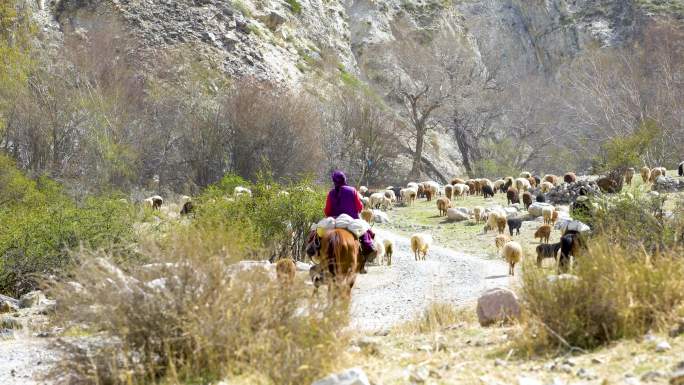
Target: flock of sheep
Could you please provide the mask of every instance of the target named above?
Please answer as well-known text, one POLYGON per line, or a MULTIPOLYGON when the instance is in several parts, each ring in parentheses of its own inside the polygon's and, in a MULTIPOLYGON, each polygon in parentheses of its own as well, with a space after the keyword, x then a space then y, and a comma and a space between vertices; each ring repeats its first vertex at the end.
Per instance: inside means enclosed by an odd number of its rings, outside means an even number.
MULTIPOLYGON (((492 181, 486 178, 464 180, 456 177, 448 184, 441 186, 432 180, 420 183, 411 182, 404 188, 390 186, 381 191, 372 191, 363 185, 359 189, 365 208, 361 217, 370 223, 379 217, 378 210, 390 210, 396 203, 401 202, 406 206, 411 206, 419 198, 428 201, 436 200, 436 205, 439 215, 455 221, 472 220, 477 224, 484 222, 484 233, 490 230, 498 230, 498 235, 494 238, 495 245, 509 265, 509 274, 514 275, 514 266, 522 260, 524 251, 520 243, 512 239, 515 234, 520 235, 523 218, 516 213, 521 201, 532 220, 539 216, 543 217, 543 223, 535 231, 534 238, 540 240, 540 244, 535 248, 537 265, 541 266, 543 259, 552 258, 556 261, 559 271, 567 269, 572 259, 580 253, 584 245, 581 234, 589 228, 579 221, 574 221, 565 212, 561 212, 546 202, 545 194, 562 183, 572 184, 578 179, 574 172, 569 172, 560 177, 549 174, 541 178, 528 172, 521 172, 518 178, 508 177, 492 181), (511 211, 499 206, 487 208, 480 206, 470 209, 463 207, 454 207, 455 203, 469 195, 482 195, 485 199, 494 197, 496 193, 505 194, 508 206, 517 208, 511 211), (560 241, 553 244, 549 243, 554 226, 561 231, 560 241), (504 234, 507 226, 510 234, 504 234)), ((411 248, 417 261, 424 260, 433 241, 431 235, 423 233, 411 235, 411 248)), ((662 167, 650 168, 642 167, 640 174, 644 183, 653 183, 660 175, 666 175, 666 169, 662 167)), ((623 174, 625 184, 631 184, 635 172, 635 168, 627 168, 623 174)), ((684 177, 684 161, 679 166, 679 175, 684 177)))

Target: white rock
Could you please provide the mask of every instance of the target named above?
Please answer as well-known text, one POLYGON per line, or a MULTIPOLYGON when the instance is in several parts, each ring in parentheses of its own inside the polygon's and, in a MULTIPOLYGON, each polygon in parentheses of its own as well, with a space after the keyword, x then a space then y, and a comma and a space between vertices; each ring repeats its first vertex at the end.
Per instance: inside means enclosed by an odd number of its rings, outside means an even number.
POLYGON ((371 385, 365 373, 362 369, 358 368, 354 368, 314 381, 311 385, 371 385))
POLYGON ((296 269, 299 271, 309 271, 312 265, 310 264, 299 261, 295 262, 296 269))
POLYGON ((554 205, 548 203, 534 202, 529 206, 528 211, 528 213, 534 217, 538 217, 542 216, 542 209, 545 207, 554 207, 554 205))
POLYGON ((477 307, 477 312, 479 323, 484 326, 514 318, 520 317, 520 307, 517 297, 514 292, 506 288, 493 288, 485 292, 478 298, 477 307))
POLYGON ((46 296, 40 291, 38 290, 27 293, 20 297, 19 304, 21 308, 27 308, 37 306, 46 301, 46 296))
POLYGON ((377 223, 389 223, 390 221, 388 216, 385 212, 378 210, 374 209, 373 212, 373 221, 377 223))
POLYGON ((469 219, 469 215, 455 208, 449 208, 447 211, 447 217, 449 220, 456 221, 463 221, 469 219))
POLYGON ((655 351, 658 352, 663 352, 667 351, 671 349, 671 345, 666 341, 662 341, 656 344, 655 351))
POLYGON ((518 385, 543 385, 541 381, 535 378, 531 377, 526 377, 520 376, 522 377, 518 377, 518 385))

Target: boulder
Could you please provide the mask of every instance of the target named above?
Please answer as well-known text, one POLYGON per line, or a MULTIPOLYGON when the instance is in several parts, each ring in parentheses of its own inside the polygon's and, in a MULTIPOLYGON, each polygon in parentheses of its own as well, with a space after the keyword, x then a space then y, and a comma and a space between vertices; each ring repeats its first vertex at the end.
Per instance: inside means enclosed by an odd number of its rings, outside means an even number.
POLYGON ((661 192, 676 192, 684 190, 684 180, 680 180, 676 178, 660 175, 652 185, 652 191, 661 192))
POLYGON ((477 313, 479 323, 483 326, 487 326, 496 323, 518 318, 521 311, 518 299, 514 292, 509 289, 500 287, 488 290, 479 297, 477 303, 477 313))
POLYGON ((554 205, 548 203, 534 202, 529 206, 528 211, 529 214, 534 217, 538 217, 542 216, 542 209, 545 207, 554 207, 554 205))
POLYGON ((0 295, 0 313, 6 313, 13 312, 19 309, 20 305, 19 301, 13 298, 2 295, 0 295))
POLYGON ((390 221, 388 215, 384 212, 380 210, 374 209, 373 212, 373 218, 372 220, 376 223, 389 223, 390 221))
POLYGON ((469 219, 469 215, 455 208, 449 208, 447 211, 447 218, 452 221, 463 221, 469 219))
POLYGON ((454 209, 463 213, 464 214, 469 215, 471 212, 471 210, 465 207, 455 207, 454 209))
POLYGON ((358 368, 352 368, 336 374, 331 375, 327 377, 314 381, 311 385, 371 385, 365 373, 362 369, 358 368))
POLYGON ((20 297, 19 304, 21 308, 25 308, 34 307, 39 305, 45 302, 46 298, 42 291, 37 290, 27 293, 20 297))
POLYGON ((280 26, 287 20, 285 16, 281 13, 274 10, 272 10, 269 14, 261 18, 262 22, 271 30, 274 31, 280 26))

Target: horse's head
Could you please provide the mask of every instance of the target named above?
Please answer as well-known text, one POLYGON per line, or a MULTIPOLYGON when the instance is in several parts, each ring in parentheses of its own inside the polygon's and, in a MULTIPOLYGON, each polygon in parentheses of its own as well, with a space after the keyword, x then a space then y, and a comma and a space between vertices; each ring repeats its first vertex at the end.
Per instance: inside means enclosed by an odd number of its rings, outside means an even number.
POLYGON ((321 239, 316 230, 312 230, 309 234, 307 238, 306 249, 306 253, 311 259, 315 261, 319 259, 320 253, 321 243, 321 239))

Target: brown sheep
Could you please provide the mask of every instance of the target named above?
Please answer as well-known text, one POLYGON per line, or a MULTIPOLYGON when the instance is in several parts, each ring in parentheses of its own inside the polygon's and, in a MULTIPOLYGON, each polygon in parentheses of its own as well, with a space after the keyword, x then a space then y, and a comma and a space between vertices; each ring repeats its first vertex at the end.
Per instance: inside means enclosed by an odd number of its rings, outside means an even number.
POLYGON ((365 209, 361 211, 361 218, 367 222, 368 224, 372 223, 373 215, 373 211, 369 209, 365 209))
POLYGON ((537 229, 534 235, 535 239, 539 238, 540 239, 540 243, 548 243, 549 241, 550 236, 551 232, 551 225, 547 224, 544 224, 537 229))
POLYGON ((626 184, 631 185, 632 181, 632 179, 635 173, 635 169, 631 167, 626 170, 625 171, 624 175, 625 181, 626 184))
POLYGON ((425 189, 424 192, 426 199, 428 202, 432 200, 432 191, 428 189, 425 189))
POLYGON ((661 167, 656 167, 652 169, 651 169, 649 181, 652 183, 654 183, 657 179, 659 176, 664 175, 664 173, 661 167))
POLYGON ((505 244, 511 240, 511 239, 508 235, 504 234, 500 234, 495 237, 495 245, 497 249, 498 250, 502 248, 505 244))
POLYGON ((554 186, 557 184, 558 178, 556 175, 550 174, 548 174, 544 176, 543 180, 548 182, 554 185, 554 186))
POLYGON ((551 217, 551 222, 554 226, 558 220, 559 214, 557 210, 554 210, 551 217))
POLYGON ((447 209, 451 207, 451 203, 449 199, 445 197, 441 197, 435 202, 437 203, 437 207, 439 211, 439 216, 446 216, 447 210, 447 209))
POLYGON ((514 187, 509 187, 507 191, 507 200, 509 205, 515 203, 519 203, 519 199, 518 190, 514 187))
POLYGON ((531 193, 526 191, 526 192, 523 193, 522 197, 523 203, 526 209, 530 208, 529 207, 532 203, 533 202, 531 193))
POLYGON ((280 283, 284 285, 288 285, 293 283, 295 278, 296 268, 295 264, 293 260, 289 258, 284 258, 277 261, 276 266, 276 272, 277 278, 280 283))
POLYGON ((453 180, 452 178, 451 185, 459 184, 463 184, 466 182, 462 179, 458 178, 454 178, 453 180))
POLYGON ((563 178, 565 183, 572 183, 576 182, 577 178, 575 173, 573 172, 567 172, 564 176, 563 178))
POLYGON ((499 234, 503 234, 507 224, 507 218, 505 217, 497 217, 496 219, 496 223, 499 234))
POLYGON ((477 195, 476 187, 477 187, 476 183, 472 180, 469 180, 464 183, 469 187, 469 195, 477 195))
POLYGON ((535 188, 537 184, 537 182, 535 178, 531 176, 528 178, 527 178, 530 183, 530 186, 533 188, 535 188))
POLYGON ((649 168, 645 166, 641 168, 640 173, 641 176, 644 183, 646 183, 650 180, 651 172, 650 168, 649 168))

